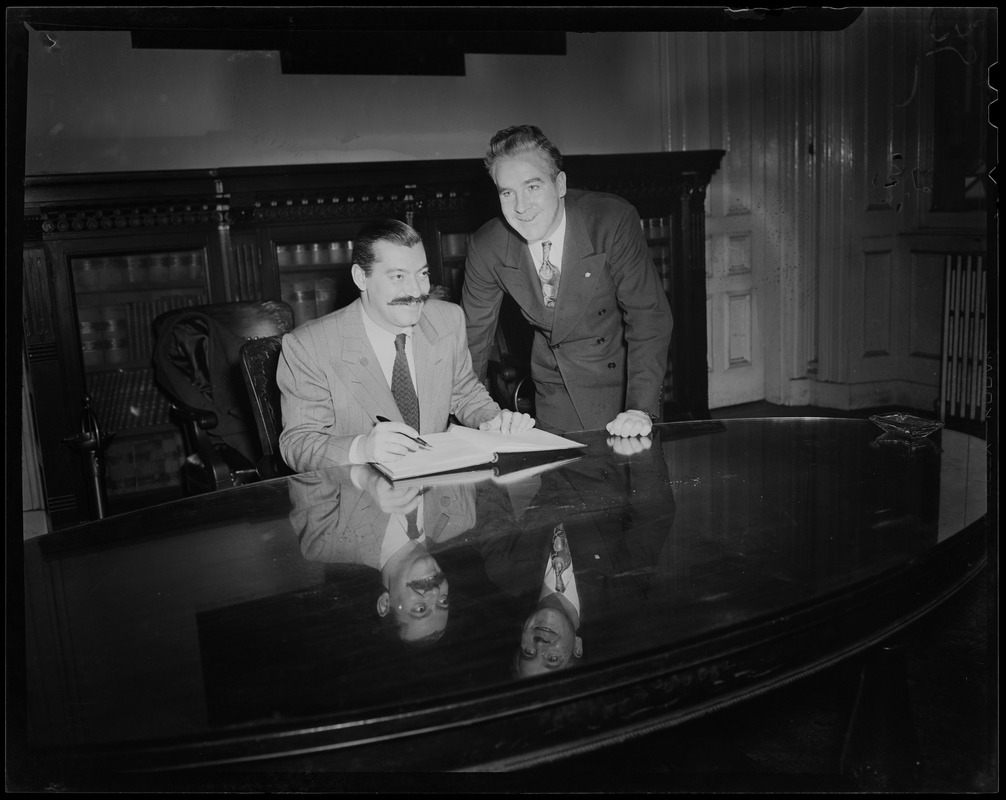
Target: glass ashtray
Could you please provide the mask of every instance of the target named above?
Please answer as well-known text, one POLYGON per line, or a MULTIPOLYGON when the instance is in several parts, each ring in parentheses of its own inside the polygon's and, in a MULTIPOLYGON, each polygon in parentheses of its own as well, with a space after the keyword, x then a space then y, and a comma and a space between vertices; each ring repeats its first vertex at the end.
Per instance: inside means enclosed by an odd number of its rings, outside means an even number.
POLYGON ((934 433, 944 427, 943 423, 903 413, 887 413, 889 414, 873 415, 868 418, 888 435, 907 441, 917 442, 934 433))

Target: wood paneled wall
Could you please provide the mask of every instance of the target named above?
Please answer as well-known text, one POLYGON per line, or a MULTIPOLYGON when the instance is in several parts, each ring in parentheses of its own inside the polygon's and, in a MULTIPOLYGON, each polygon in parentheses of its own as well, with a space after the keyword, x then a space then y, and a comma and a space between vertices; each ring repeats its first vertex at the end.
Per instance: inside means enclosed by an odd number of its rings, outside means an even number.
MULTIPOLYGON (((788 405, 815 404, 844 409, 900 404, 929 411, 938 398, 941 289, 937 254, 985 249, 985 217, 974 213, 939 214, 932 211, 935 99, 934 50, 955 44, 939 37, 930 9, 870 8, 842 32, 662 33, 660 60, 667 98, 662 114, 667 149, 723 148, 728 154, 710 189, 707 206, 709 386, 712 408, 763 399, 788 405)), ((985 36, 978 25, 969 35, 985 36)))

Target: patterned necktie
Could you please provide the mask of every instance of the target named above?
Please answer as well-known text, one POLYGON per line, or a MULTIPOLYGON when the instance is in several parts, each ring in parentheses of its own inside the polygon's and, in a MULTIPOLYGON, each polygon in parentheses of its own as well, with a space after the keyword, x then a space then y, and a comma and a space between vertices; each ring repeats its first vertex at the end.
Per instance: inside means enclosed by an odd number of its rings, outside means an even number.
POLYGON ((551 308, 555 306, 556 299, 559 282, 559 272, 556 268, 549 260, 549 254, 552 246, 550 241, 546 241, 542 243, 542 264, 539 270, 539 275, 542 285, 543 298, 546 307, 551 308))
POLYGON ((551 556, 556 588, 557 592, 564 593, 566 588, 562 575, 571 565, 571 556, 563 522, 554 527, 551 556))
POLYGON ((405 422, 419 432, 420 419, 418 399, 411 378, 407 356, 405 350, 406 334, 400 332, 395 339, 396 355, 393 367, 391 388, 394 399, 405 422))
POLYGON ((407 531, 408 538, 413 540, 419 538, 422 534, 418 527, 417 520, 418 509, 406 514, 407 531))
MULTIPOLYGON (((393 367, 391 388, 393 396, 405 423, 409 425, 419 432, 420 419, 418 399, 412 381, 405 349, 406 339, 406 334, 400 332, 395 339, 396 355, 393 367)), ((407 534, 410 539, 417 539, 421 534, 417 522, 417 509, 406 514, 407 528, 407 534)))

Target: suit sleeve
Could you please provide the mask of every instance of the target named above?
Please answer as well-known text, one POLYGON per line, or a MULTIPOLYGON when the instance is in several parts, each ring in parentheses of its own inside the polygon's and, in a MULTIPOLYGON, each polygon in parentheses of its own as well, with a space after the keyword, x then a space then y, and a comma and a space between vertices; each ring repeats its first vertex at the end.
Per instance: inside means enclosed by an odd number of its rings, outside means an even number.
POLYGON ((502 287, 498 284, 486 260, 491 254, 484 253, 474 236, 470 242, 466 265, 461 304, 467 321, 467 339, 472 361, 472 368, 479 381, 485 381, 489 356, 496 330, 500 307, 504 294, 502 287))
POLYGON ((300 542, 301 551, 306 560, 333 563, 366 563, 359 558, 365 550, 377 548, 388 526, 390 514, 381 511, 364 490, 354 485, 348 471, 331 470, 292 477, 289 482, 291 506, 290 523, 300 542), (368 548, 367 543, 373 543, 374 548, 368 548))
POLYGON ((286 334, 283 339, 277 370, 277 381, 281 394, 281 407, 284 426, 279 438, 280 452, 285 462, 296 472, 311 471, 350 463, 350 449, 355 435, 338 435, 333 432, 336 428, 335 407, 326 375, 320 367, 320 359, 313 357, 304 343, 295 334, 286 334))
POLYGON ((660 418, 662 409, 662 392, 672 329, 671 311, 659 276, 642 233, 638 213, 630 206, 626 206, 616 228, 609 262, 616 289, 616 298, 623 316, 627 346, 627 388, 625 409, 639 409, 660 418))

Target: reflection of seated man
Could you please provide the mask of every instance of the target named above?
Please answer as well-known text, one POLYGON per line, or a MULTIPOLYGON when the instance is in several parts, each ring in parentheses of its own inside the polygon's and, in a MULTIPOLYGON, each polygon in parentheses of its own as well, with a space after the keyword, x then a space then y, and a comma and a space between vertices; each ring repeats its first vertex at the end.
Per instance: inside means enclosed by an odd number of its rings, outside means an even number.
POLYGON ((449 616, 448 582, 431 551, 474 526, 474 487, 467 485, 434 487, 421 496, 418 487, 396 487, 370 466, 358 465, 295 476, 289 479, 292 508, 290 520, 300 539, 302 552, 309 560, 370 566, 380 571, 383 588, 377 599, 376 610, 381 618, 396 623, 399 637, 406 642, 434 642, 443 635, 449 616), (410 534, 409 518, 423 499, 423 512, 415 515, 416 529, 410 534))
POLYGON ((345 308, 304 324, 284 336, 277 371, 284 427, 278 442, 283 460, 298 472, 374 461, 389 462, 417 449, 416 435, 445 431, 451 414, 463 425, 507 433, 524 431, 535 425, 531 416, 500 409, 473 373, 463 314, 458 305, 430 298, 430 279, 425 250, 417 231, 398 220, 389 219, 365 225, 354 240, 352 276, 361 296, 345 308))

